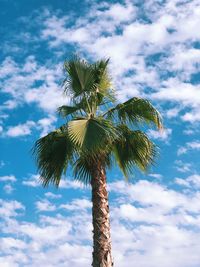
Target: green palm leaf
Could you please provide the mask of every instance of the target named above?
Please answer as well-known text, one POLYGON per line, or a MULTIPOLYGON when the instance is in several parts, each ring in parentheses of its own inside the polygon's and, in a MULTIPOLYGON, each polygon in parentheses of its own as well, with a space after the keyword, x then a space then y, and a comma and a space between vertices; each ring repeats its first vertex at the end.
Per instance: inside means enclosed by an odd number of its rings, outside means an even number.
POLYGON ((154 163, 154 161, 156 154, 156 147, 154 143, 150 141, 147 135, 139 130, 135 131, 130 130, 126 125, 121 125, 118 127, 121 134, 121 136, 116 142, 113 150, 116 161, 126 177, 131 173, 132 173, 134 167, 138 167, 141 171, 146 171, 149 166, 154 163))
POLYGON ((86 185, 91 183, 92 176, 93 170, 94 162, 93 158, 87 157, 86 158, 83 154, 82 156, 78 158, 74 164, 73 168, 74 172, 74 175, 75 179, 82 182, 86 185))
POLYGON ((62 105, 64 106, 59 107, 57 110, 60 116, 64 117, 64 118, 70 115, 74 115, 73 114, 75 115, 78 110, 80 110, 80 108, 76 106, 68 106, 62 105))
POLYGON ((109 60, 100 60, 94 64, 90 64, 85 61, 77 58, 77 57, 67 62, 65 62, 64 67, 68 75, 64 82, 65 92, 72 96, 74 104, 75 103, 86 101, 87 107, 84 105, 85 109, 84 110, 88 113, 96 113, 97 107, 103 103, 108 102, 115 102, 115 95, 111 85, 111 80, 109 76, 107 67, 109 60))
POLYGON ((62 173, 66 170, 69 163, 72 159, 74 150, 73 145, 68 136, 66 127, 62 127, 57 130, 50 133, 44 137, 40 138, 35 144, 33 148, 33 154, 35 155, 38 168, 41 176, 41 180, 44 186, 47 186, 50 182, 58 186, 61 178, 62 173))
POLYGON ((69 122, 68 127, 69 135, 71 139, 74 143, 76 145, 83 150, 83 151, 88 152, 95 154, 100 152, 101 150, 101 154, 104 150, 104 153, 108 151, 114 140, 118 138, 118 134, 117 130, 111 122, 107 120, 100 118, 91 118, 87 119, 83 118, 81 119, 73 120, 69 122))
POLYGON ((97 61, 94 65, 94 71, 96 79, 95 82, 97 87, 97 91, 99 95, 100 96, 108 98, 111 102, 115 101, 115 94, 113 89, 112 88, 111 78, 110 77, 108 73, 108 68, 107 68, 109 61, 109 59, 105 60, 103 60, 97 61))
POLYGON ((73 98, 76 98, 91 90, 95 85, 95 74, 91 65, 89 64, 84 60, 82 60, 77 57, 67 62, 65 62, 64 67, 68 75, 67 80, 66 78, 64 82, 65 92, 71 94, 73 98))
POLYGON ((73 166, 74 174, 75 179, 80 181, 84 183, 86 185, 91 184, 91 180, 93 176, 95 170, 96 162, 101 162, 102 165, 104 165, 104 167, 110 168, 112 164, 110 154, 105 155, 105 153, 96 155, 94 157, 90 157, 87 155, 84 154, 84 153, 80 155, 80 156, 76 161, 73 166))
POLYGON ((162 121, 161 117, 159 113, 151 103, 147 100, 135 97, 134 97, 121 104, 118 104, 116 107, 112 108, 103 115, 107 118, 112 119, 114 119, 116 115, 121 122, 136 123, 141 123, 145 122, 149 124, 153 124, 159 129, 163 128, 162 127, 162 121))

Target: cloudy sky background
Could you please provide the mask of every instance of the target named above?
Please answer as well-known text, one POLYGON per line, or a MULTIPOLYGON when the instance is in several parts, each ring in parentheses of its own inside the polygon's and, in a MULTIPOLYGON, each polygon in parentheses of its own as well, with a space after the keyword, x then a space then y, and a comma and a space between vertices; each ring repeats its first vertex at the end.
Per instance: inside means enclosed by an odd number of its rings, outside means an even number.
POLYGON ((64 77, 62 68, 64 60, 70 57, 73 52, 91 61, 110 57, 110 71, 120 102, 132 96, 148 98, 160 111, 164 118, 165 129, 161 134, 152 129, 148 130, 148 135, 160 146, 160 155, 155 166, 145 175, 135 171, 130 183, 126 183, 118 169, 108 172, 110 200, 113 254, 116 267, 200 267, 200 168, 199 164, 200 144, 200 71, 200 4, 198 0, 103 1, 66 1, 40 0, 20 1, 0 0, 1 31, 0 80, 0 181, 1 188, 0 213, 1 240, 0 245, 0 267, 34 267, 38 266, 55 267, 86 267, 91 265, 91 216, 90 189, 74 182, 71 171, 62 181, 58 190, 52 187, 45 189, 38 183, 38 176, 30 150, 35 140, 65 122, 58 118, 55 111, 58 106, 68 103, 69 99, 63 97, 61 86, 64 77))

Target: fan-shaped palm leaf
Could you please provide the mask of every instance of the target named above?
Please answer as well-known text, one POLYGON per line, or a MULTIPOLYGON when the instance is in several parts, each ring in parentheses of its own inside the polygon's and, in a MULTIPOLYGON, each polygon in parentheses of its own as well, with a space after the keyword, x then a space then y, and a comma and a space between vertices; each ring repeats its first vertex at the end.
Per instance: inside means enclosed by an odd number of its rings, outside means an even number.
POLYGON ((58 186, 61 178, 62 173, 67 169, 68 163, 72 160, 73 156, 74 147, 68 136, 66 127, 62 127, 57 130, 48 134, 48 135, 37 140, 33 149, 33 153, 36 155, 37 165, 41 176, 41 180, 44 186, 47 186, 50 182, 58 186))
POLYGON ((111 121, 106 120, 102 118, 91 118, 87 119, 83 118, 81 119, 73 120, 69 122, 68 127, 69 135, 74 144, 81 148, 83 151, 92 153, 93 154, 100 153, 98 152, 104 153, 108 152, 108 150, 112 144, 114 140, 118 138, 118 134, 117 130, 114 126, 111 121))
POLYGON ((114 146, 114 155, 119 166, 125 175, 127 177, 129 173, 131 173, 134 167, 139 167, 142 171, 146 171, 148 167, 149 166, 154 163, 154 161, 156 154, 156 147, 154 143, 150 141, 147 135, 140 131, 139 130, 135 131, 130 130, 126 125, 121 125, 117 128, 119 129, 121 133, 121 137, 117 140, 114 146))
POLYGON ((59 107, 57 110, 60 116, 64 117, 65 118, 70 115, 76 115, 76 112, 80 110, 80 108, 76 106, 68 106, 62 105, 64 106, 59 107))
POLYGON ((66 62, 65 61, 64 68, 68 75, 67 80, 66 78, 64 82, 65 92, 71 94, 73 98, 79 97, 80 96, 91 90, 95 85, 95 74, 93 70, 93 67, 84 60, 78 58, 78 57, 66 62))
POLYGON ((159 113, 153 105, 147 100, 135 97, 134 97, 121 104, 119 104, 115 107, 106 112, 104 116, 107 118, 114 119, 116 115, 121 122, 137 123, 144 122, 148 123, 153 124, 159 129, 163 128, 162 127, 162 122, 161 117, 159 113))
POLYGON ((103 60, 97 61, 94 65, 94 71, 96 79, 95 81, 97 88, 97 92, 104 97, 105 97, 111 100, 112 102, 115 101, 115 94, 113 88, 112 90, 112 85, 110 76, 109 76, 107 67, 109 62, 109 59, 105 59, 107 60, 103 60))

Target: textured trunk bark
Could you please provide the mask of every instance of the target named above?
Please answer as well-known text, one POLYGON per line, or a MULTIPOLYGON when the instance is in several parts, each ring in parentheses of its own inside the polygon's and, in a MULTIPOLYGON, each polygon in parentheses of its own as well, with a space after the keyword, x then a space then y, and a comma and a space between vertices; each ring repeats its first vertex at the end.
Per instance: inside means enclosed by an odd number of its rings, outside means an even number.
POLYGON ((92 210, 93 220, 93 258, 92 267, 112 267, 113 263, 111 253, 111 244, 110 227, 109 212, 108 197, 108 193, 106 187, 106 178, 105 169, 100 163, 95 166, 91 183, 92 189, 92 200, 93 206, 92 210))

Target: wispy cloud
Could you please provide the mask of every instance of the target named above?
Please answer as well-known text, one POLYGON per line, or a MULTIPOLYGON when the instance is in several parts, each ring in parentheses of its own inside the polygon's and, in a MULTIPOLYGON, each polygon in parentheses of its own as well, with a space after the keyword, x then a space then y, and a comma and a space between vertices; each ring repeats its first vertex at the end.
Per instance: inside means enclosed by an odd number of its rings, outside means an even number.
POLYGON ((35 125, 35 122, 33 121, 27 121, 26 123, 17 125, 18 126, 13 126, 9 127, 6 133, 6 136, 12 137, 16 137, 21 136, 30 135, 31 133, 31 127, 32 129, 35 125))
POLYGON ((186 146, 179 147, 179 149, 177 151, 177 155, 179 155, 186 154, 188 151, 193 150, 200 150, 200 141, 196 140, 197 141, 188 142, 184 145, 186 146))
POLYGON ((63 196, 60 194, 55 194, 51 192, 47 192, 46 194, 45 192, 45 196, 50 199, 59 199, 63 196))
POLYGON ((41 185, 39 181, 40 181, 39 178, 41 176, 37 175, 33 175, 35 174, 31 175, 29 179, 26 179, 22 181, 22 183, 23 185, 33 187, 37 187, 41 185))
POLYGON ((1 65, 0 84, 2 92, 9 94, 12 98, 4 103, 2 108, 7 109, 11 109, 16 107, 20 104, 24 104, 25 103, 30 104, 35 103, 41 108, 49 112, 50 112, 59 106, 68 101, 68 99, 63 97, 61 88, 62 78, 62 67, 60 64, 56 65, 46 66, 40 65, 36 60, 34 56, 28 56, 23 63, 19 63, 14 61, 15 60, 9 57, 4 60, 1 65))
POLYGON ((3 182, 16 182, 17 180, 15 176, 13 175, 8 175, 4 176, 0 176, 0 181, 3 182))
POLYGON ((55 129, 54 124, 57 120, 55 116, 49 115, 48 117, 40 119, 37 121, 35 121, 29 120, 24 123, 19 124, 14 126, 8 126, 6 130, 5 128, 5 132, 2 128, 2 131, 1 136, 4 137, 11 137, 13 138, 22 136, 26 136, 31 135, 33 130, 37 130, 40 131, 40 135, 42 136, 47 135, 50 131, 55 129))
POLYGON ((172 129, 168 128, 167 130, 167 128, 160 131, 160 132, 155 130, 149 129, 151 130, 147 130, 149 131, 147 132, 150 138, 156 139, 161 141, 168 142, 170 138, 172 133, 172 129))
POLYGON ((200 175, 196 174, 194 174, 184 179, 180 178, 176 178, 175 181, 177 184, 188 187, 192 189, 200 189, 200 175))
POLYGON ((49 211, 47 212, 51 211, 55 211, 56 210, 56 206, 46 199, 40 201, 37 201, 35 204, 37 211, 41 212, 44 211, 49 211))
POLYGON ((10 194, 15 190, 13 186, 10 184, 6 184, 3 188, 3 189, 6 194, 10 194))

